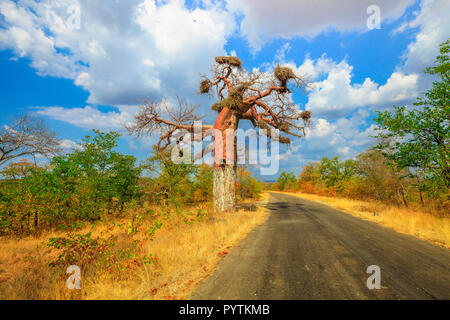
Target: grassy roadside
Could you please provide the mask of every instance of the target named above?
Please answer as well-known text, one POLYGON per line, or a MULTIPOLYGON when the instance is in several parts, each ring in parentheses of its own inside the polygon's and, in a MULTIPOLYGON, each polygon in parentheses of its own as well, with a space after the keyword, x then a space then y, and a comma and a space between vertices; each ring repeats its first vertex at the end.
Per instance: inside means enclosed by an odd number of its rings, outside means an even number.
POLYGON ((450 217, 446 216, 440 216, 402 207, 392 206, 377 202, 371 202, 330 197, 321 196, 313 194, 299 193, 282 192, 280 193, 289 194, 304 199, 320 202, 339 210, 360 218, 378 223, 391 228, 398 232, 414 236, 421 239, 426 240, 446 248, 450 248, 450 217))
POLYGON ((66 235, 61 232, 47 232, 37 236, 20 239, 14 238, 0 238, 0 299, 186 299, 201 280, 210 275, 221 258, 232 247, 249 233, 252 229, 266 220, 268 213, 266 209, 258 207, 256 211, 240 211, 233 213, 214 214, 207 212, 199 218, 194 217, 199 208, 191 208, 181 213, 167 215, 163 210, 148 217, 143 218, 136 230, 146 230, 154 224, 156 214, 163 225, 150 239, 143 237, 139 238, 139 231, 132 238, 126 226, 136 219, 136 212, 130 213, 121 218, 95 225, 85 226, 79 232, 92 232, 92 238, 108 235, 116 240, 108 252, 113 252, 107 258, 115 258, 113 267, 101 267, 99 260, 82 267, 82 290, 76 292, 66 289, 66 280, 68 276, 61 272, 57 275, 48 264, 57 258, 61 251, 51 250, 46 245, 50 238, 66 235), (120 260, 116 257, 130 249, 136 242, 139 249, 120 260), (126 228, 114 228, 118 225, 124 225, 126 228))

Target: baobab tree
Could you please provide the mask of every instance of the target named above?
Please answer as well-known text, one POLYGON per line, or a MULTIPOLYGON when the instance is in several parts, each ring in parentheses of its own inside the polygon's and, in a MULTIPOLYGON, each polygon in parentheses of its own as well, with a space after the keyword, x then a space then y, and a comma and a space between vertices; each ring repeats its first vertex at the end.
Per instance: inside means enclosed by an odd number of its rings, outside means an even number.
POLYGON ((235 188, 237 155, 236 136, 236 131, 241 120, 247 120, 269 137, 285 144, 292 142, 287 136, 303 137, 305 127, 309 122, 311 115, 309 111, 300 111, 293 101, 291 95, 293 89, 303 89, 308 83, 299 76, 295 74, 291 68, 278 65, 271 74, 257 70, 247 71, 242 67, 242 62, 238 57, 230 56, 216 57, 211 72, 211 78, 203 74, 200 84, 200 93, 214 96, 218 101, 210 108, 219 113, 214 125, 199 125, 199 120, 203 118, 195 114, 196 107, 178 100, 177 108, 171 108, 166 102, 158 103, 148 101, 143 105, 135 117, 133 124, 127 127, 130 134, 140 135, 144 133, 149 134, 155 132, 161 134, 157 147, 164 160, 163 151, 173 144, 179 145, 183 137, 177 134, 180 130, 191 134, 194 141, 202 141, 208 136, 213 136, 213 143, 198 154, 194 156, 194 161, 212 152, 214 153, 214 206, 216 211, 233 211, 235 204, 235 188))

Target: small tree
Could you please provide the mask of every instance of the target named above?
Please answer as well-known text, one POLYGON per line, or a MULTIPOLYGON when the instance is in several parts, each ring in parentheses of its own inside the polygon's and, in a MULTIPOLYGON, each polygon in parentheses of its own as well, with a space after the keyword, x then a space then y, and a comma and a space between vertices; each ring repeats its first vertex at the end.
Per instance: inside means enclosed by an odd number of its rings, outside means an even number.
POLYGON ((395 164, 388 160, 377 150, 370 149, 356 156, 357 171, 359 180, 359 198, 366 199, 372 199, 381 200, 384 202, 391 202, 398 203, 400 200, 407 208, 408 206, 407 198, 409 191, 409 179, 404 178, 408 175, 408 169, 400 169, 395 164))
POLYGON ((334 187, 340 180, 342 176, 341 168, 342 167, 339 161, 339 157, 336 156, 332 158, 324 157, 321 160, 319 166, 319 171, 322 181, 324 181, 327 187, 334 187))
POLYGON ((290 143, 290 139, 285 136, 279 136, 271 129, 276 129, 288 135, 302 137, 305 124, 309 121, 311 116, 309 111, 299 111, 292 101, 290 85, 297 89, 306 85, 305 81, 293 72, 290 68, 278 66, 274 69, 273 75, 255 70, 248 72, 242 68, 242 61, 236 57, 216 57, 212 70, 212 77, 203 76, 200 86, 200 93, 214 95, 218 101, 212 105, 212 109, 218 112, 215 124, 198 126, 194 123, 201 118, 195 115, 195 108, 179 101, 178 107, 174 109, 169 107, 167 103, 157 104, 153 102, 147 102, 136 116, 134 124, 128 127, 130 134, 137 134, 157 132, 161 134, 158 146, 160 154, 176 140, 176 144, 181 143, 176 134, 178 130, 184 130, 194 135, 194 141, 203 141, 207 136, 214 135, 214 143, 192 159, 196 160, 213 151, 214 155, 214 206, 216 211, 234 211, 235 201, 236 159, 236 131, 241 120, 248 120, 256 127, 264 129, 267 135, 282 143, 290 143))
POLYGON ((257 179, 253 177, 251 172, 244 167, 237 167, 237 185, 236 190, 237 196, 241 199, 255 199, 259 198, 260 194, 263 189, 263 183, 258 181, 257 179))
POLYGON ((291 188, 296 185, 297 179, 294 173, 292 172, 286 173, 288 172, 282 172, 278 178, 277 179, 277 184, 280 191, 291 188))
POLYGON ((20 160, 22 161, 16 162, 11 162, 3 168, 0 172, 0 176, 2 176, 6 179, 13 179, 11 180, 21 179, 31 174, 32 170, 35 166, 34 164, 24 159, 20 160))
POLYGON ((120 134, 113 131, 105 133, 98 130, 94 130, 95 136, 86 136, 81 143, 81 148, 65 156, 53 159, 54 171, 64 182, 69 183, 76 180, 77 192, 77 198, 82 202, 80 207, 84 207, 86 216, 92 214, 94 218, 101 210, 106 209, 110 212, 116 204, 123 208, 123 205, 137 196, 138 190, 138 180, 141 173, 141 168, 136 166, 136 159, 132 156, 124 155, 116 151, 117 143, 120 134))
MULTIPOLYGON (((176 164, 169 158, 170 154, 166 151, 162 152, 163 153, 154 152, 153 156, 146 160, 143 165, 147 170, 158 174, 158 177, 153 179, 152 193, 151 198, 158 201, 169 201, 177 206, 179 201, 190 201, 193 197, 193 177, 197 170, 196 166, 189 164, 176 164)), ((156 152, 158 149, 154 147, 156 152)))
POLYGON ((198 201, 208 201, 213 199, 213 168, 206 164, 202 164, 198 167, 198 171, 195 177, 194 184, 195 192, 194 190, 195 199, 198 201))
POLYGON ((49 130, 43 121, 29 114, 25 114, 14 118, 11 124, 3 126, 0 131, 0 166, 13 159, 25 156, 33 156, 37 155, 50 156, 57 154, 61 151, 60 144, 56 137, 55 133, 49 130))
POLYGON ((140 192, 138 182, 142 170, 140 166, 136 166, 136 159, 131 156, 121 154, 115 150, 119 134, 113 132, 105 133, 95 130, 95 136, 86 136, 79 148, 70 153, 53 158, 49 166, 39 167, 24 162, 6 167, 0 174, 8 179, 0 180, 0 234, 15 231, 26 232, 45 225, 50 226, 59 223, 67 223, 78 220, 96 220, 105 212, 111 213, 115 209, 123 209, 124 205, 139 197, 140 192))
POLYGON ((450 44, 450 39, 440 46, 440 54, 436 59, 437 66, 425 68, 425 73, 435 75, 439 78, 433 83, 433 88, 429 90, 413 104, 419 109, 407 110, 406 106, 394 107, 394 111, 378 112, 378 116, 375 120, 378 126, 379 132, 377 136, 381 141, 376 147, 386 158, 395 162, 401 169, 410 168, 413 176, 422 178, 424 183, 421 187, 426 189, 431 196, 437 196, 443 193, 447 193, 450 186, 450 151, 449 147, 450 137, 449 125, 450 117, 450 58, 449 54, 450 44))

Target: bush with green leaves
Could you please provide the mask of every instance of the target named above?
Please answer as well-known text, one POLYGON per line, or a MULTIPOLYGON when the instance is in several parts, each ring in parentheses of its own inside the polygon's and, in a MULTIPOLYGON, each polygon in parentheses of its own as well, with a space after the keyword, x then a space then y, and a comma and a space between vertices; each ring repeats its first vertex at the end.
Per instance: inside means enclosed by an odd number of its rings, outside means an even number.
POLYGON ((377 150, 370 149, 356 156, 355 160, 351 159, 340 161, 338 157, 331 158, 325 157, 319 162, 310 163, 304 167, 299 176, 298 181, 298 187, 301 192, 318 194, 330 196, 340 196, 350 198, 365 200, 377 200, 389 203, 408 206, 408 202, 419 202, 424 206, 424 199, 421 191, 414 191, 414 180, 408 176, 408 170, 399 168, 395 163, 387 159, 377 150))
POLYGON ((294 173, 292 172, 287 172, 283 171, 279 176, 277 179, 277 184, 278 190, 282 191, 285 190, 290 190, 295 189, 297 179, 294 173))
POLYGON ((136 159, 131 156, 123 155, 115 151, 119 134, 114 132, 105 133, 98 131, 94 131, 95 135, 85 137, 79 148, 68 154, 53 158, 49 166, 41 168, 30 165, 25 170, 23 165, 15 167, 11 166, 1 173, 5 178, 0 185, 0 233, 17 232, 28 232, 44 225, 53 226, 61 222, 69 223, 76 220, 97 220, 104 213, 111 213, 117 210, 122 210, 126 204, 139 197, 140 193, 138 181, 142 171, 141 167, 136 165, 136 159), (17 172, 20 167, 21 177, 17 172))
POLYGON ((214 168, 212 166, 205 164, 201 164, 203 165, 199 165, 195 175, 194 182, 194 200, 199 202, 212 201, 213 197, 213 172, 214 168))
POLYGON ((145 170, 150 173, 150 177, 145 178, 145 193, 147 200, 153 203, 160 204, 164 204, 171 203, 177 206, 181 206, 186 203, 193 201, 194 193, 194 178, 198 170, 197 165, 187 164, 176 164, 171 160, 170 153, 166 151, 162 157, 155 146, 153 156, 147 159, 142 165, 145 170))
POLYGON ((262 182, 259 181, 251 175, 253 174, 244 167, 238 167, 237 170, 236 193, 239 199, 255 199, 259 198, 264 186, 262 182))

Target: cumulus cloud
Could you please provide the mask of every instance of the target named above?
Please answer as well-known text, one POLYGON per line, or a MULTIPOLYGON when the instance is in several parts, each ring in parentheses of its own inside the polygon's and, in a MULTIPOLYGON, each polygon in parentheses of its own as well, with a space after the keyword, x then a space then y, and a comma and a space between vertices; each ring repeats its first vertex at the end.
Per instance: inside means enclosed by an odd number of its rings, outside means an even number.
POLYGON ((111 130, 120 131, 124 131, 124 126, 132 121, 133 116, 136 112, 138 107, 134 106, 119 106, 116 111, 103 112, 92 106, 87 106, 83 108, 72 108, 70 109, 57 106, 51 107, 38 107, 37 114, 48 117, 52 119, 62 121, 84 129, 100 129, 106 131, 111 130))
POLYGON ((73 141, 69 139, 65 139, 60 141, 60 147, 64 149, 66 151, 71 151, 75 149, 80 149, 81 147, 80 145, 73 141))
POLYGON ((281 0, 277 1, 265 0, 227 0, 229 10, 243 16, 240 28, 242 33, 247 37, 250 44, 253 48, 258 49, 267 41, 280 37, 289 39, 298 36, 311 38, 325 31, 334 29, 342 32, 355 31, 367 31, 367 8, 372 5, 380 6, 382 21, 389 22, 401 16, 407 7, 413 4, 415 0, 394 1, 388 0, 339 0, 317 0, 313 1, 307 0, 281 0))
POLYGON ((362 83, 352 83, 353 67, 344 60, 338 63, 325 56, 315 60, 307 56, 302 65, 297 66, 293 63, 288 63, 291 67, 295 68, 297 73, 305 76, 313 81, 306 106, 316 118, 306 138, 293 147, 293 155, 286 158, 287 164, 291 161, 295 168, 295 161, 318 160, 316 155, 327 156, 339 155, 344 158, 352 157, 370 146, 374 141, 370 136, 376 135, 375 125, 368 123, 369 110, 381 110, 396 105, 408 104, 415 100, 418 95, 429 88, 431 79, 424 75, 421 70, 432 64, 438 52, 438 46, 447 39, 450 32, 450 26, 447 22, 450 11, 450 2, 443 0, 426 0, 421 2, 420 9, 412 20, 404 24, 397 32, 402 32, 408 28, 418 28, 415 40, 409 45, 396 69, 384 84, 378 84, 368 78, 362 83))
MULTIPOLYGON (((7 0, 1 0, 0 3, 0 18, 0 50, 9 49, 15 52, 18 57, 28 57, 31 61, 31 66, 37 70, 40 75, 48 75, 66 78, 74 78, 83 69, 83 65, 79 63, 75 57, 59 53, 57 49, 61 50, 65 46, 55 37, 49 36, 46 32, 56 28, 57 23, 51 23, 49 14, 45 13, 46 8, 45 4, 38 6, 34 2, 22 1, 23 5, 7 0), (34 14, 35 10, 41 11, 41 17, 34 14), (30 3, 30 6, 25 7, 25 3, 30 3)), ((64 31, 59 30, 60 34, 65 34, 64 31)))
POLYGON ((307 129, 307 134, 305 138, 297 140, 280 156, 281 166, 285 170, 291 170, 295 172, 300 172, 301 166, 313 161, 318 161, 325 156, 331 157, 338 156, 342 159, 348 159, 353 157, 373 144, 374 140, 370 136, 375 135, 375 125, 368 125, 367 119, 368 113, 366 109, 359 109, 349 118, 342 118, 333 121, 322 118, 317 118, 312 121, 311 128, 307 129))
POLYGON ((419 28, 415 39, 408 47, 404 54, 403 61, 399 63, 396 69, 384 84, 378 84, 368 78, 361 84, 352 83, 352 77, 353 67, 348 64, 346 60, 336 62, 325 56, 315 60, 307 56, 302 65, 289 64, 300 74, 309 76, 313 84, 306 107, 311 110, 316 117, 305 139, 297 141, 288 152, 289 156, 284 158, 282 166, 286 168, 298 169, 298 163, 305 164, 310 161, 317 161, 323 156, 329 156, 340 155, 343 159, 353 157, 370 146, 375 141, 370 137, 376 135, 375 125, 369 123, 369 110, 378 110, 390 107, 394 104, 406 104, 412 102, 422 92, 430 87, 430 79, 423 75, 422 70, 432 64, 438 52, 438 45, 446 40, 450 31, 446 18, 450 11, 448 2, 441 0, 426 0, 421 3, 421 7, 414 19, 404 24, 397 32, 402 32, 408 28, 419 28))
POLYGON ((317 161, 324 156, 332 157, 337 155, 344 159, 352 158, 367 148, 374 142, 372 136, 376 135, 375 126, 369 121, 370 111, 379 110, 390 107, 394 104, 400 104, 409 102, 419 94, 418 80, 419 76, 415 74, 404 74, 400 69, 392 74, 384 84, 379 84, 368 78, 361 83, 352 83, 353 68, 345 59, 338 63, 325 55, 315 60, 307 56, 302 65, 297 66, 293 63, 288 63, 298 74, 303 75, 312 81, 305 108, 311 111, 313 116, 312 127, 307 130, 305 139, 297 140, 283 159, 282 166, 287 167, 298 168, 298 163, 306 164, 311 161, 317 161))
POLYGON ((386 107, 386 105, 399 104, 409 101, 418 94, 417 82, 418 78, 418 74, 412 74, 406 75, 400 71, 394 72, 386 82, 387 83, 381 85, 376 83, 369 78, 366 78, 363 83, 353 83, 353 66, 349 65, 345 59, 338 63, 325 56, 313 61, 309 56, 304 60, 303 64, 297 67, 294 63, 286 63, 290 66, 299 74, 312 81, 308 93, 308 101, 306 105, 306 109, 311 111, 315 116, 326 116, 327 119, 336 119, 347 116, 357 109, 365 107, 370 107, 377 110, 386 107))
POLYGON ((225 54, 224 47, 227 38, 235 29, 235 22, 229 13, 217 6, 212 4, 199 8, 187 9, 181 0, 158 1, 152 0, 111 1, 67 0, 45 0, 41 1, 27 0, 0 0, 0 49, 12 49, 17 56, 30 58, 32 66, 39 74, 71 79, 78 85, 90 93, 88 104, 111 105, 137 104, 147 97, 158 99, 165 95, 191 96, 196 89, 199 72, 207 72, 209 64, 214 56, 225 54), (80 7, 80 29, 68 28, 67 19, 71 18, 66 10, 74 5, 80 7))
MULTIPOLYGON (((47 117, 51 119, 61 121, 86 130, 98 129, 104 131, 114 131, 119 132, 128 144, 131 150, 135 152, 151 152, 154 145, 158 142, 158 138, 154 136, 149 136, 133 137, 128 135, 125 126, 133 121, 134 116, 138 110, 139 106, 119 106, 108 112, 104 112, 93 106, 88 106, 80 108, 66 108, 58 106, 46 107, 37 107, 35 112, 39 115, 47 117)), ((65 139, 60 142, 61 147, 67 152, 75 149, 79 149, 80 145, 70 139, 65 139)))
POLYGON ((432 64, 438 52, 438 45, 447 39, 450 32, 450 26, 448 22, 448 15, 450 11, 450 2, 443 0, 426 0, 420 3, 420 9, 412 20, 404 24, 397 32, 402 32, 408 28, 418 28, 415 39, 408 47, 404 54, 403 59, 385 83, 379 84, 368 78, 361 83, 352 83, 353 68, 346 60, 336 62, 325 55, 315 60, 307 56, 302 65, 298 66, 293 63, 288 63, 299 74, 313 81, 306 105, 307 110, 311 110, 315 119, 305 139, 297 142, 285 158, 283 166, 296 168, 298 162, 317 161, 322 156, 328 156, 339 155, 344 158, 351 158, 368 147, 374 142, 372 136, 376 135, 375 125, 369 123, 369 110, 381 110, 396 105, 408 104, 415 100, 418 95, 429 88, 431 80, 421 72, 425 67, 432 64))
POLYGON ((408 47, 403 57, 404 61, 399 67, 400 71, 407 74, 411 74, 415 73, 420 74, 419 85, 423 91, 430 87, 433 80, 431 76, 424 76, 422 73, 423 69, 433 63, 439 52, 439 45, 448 39, 450 34, 450 25, 449 21, 450 11, 450 2, 446 0, 424 0, 420 2, 420 9, 415 14, 414 19, 403 24, 396 32, 397 33, 410 29, 419 28, 414 41, 408 47))

